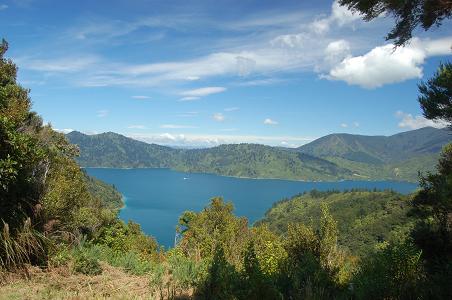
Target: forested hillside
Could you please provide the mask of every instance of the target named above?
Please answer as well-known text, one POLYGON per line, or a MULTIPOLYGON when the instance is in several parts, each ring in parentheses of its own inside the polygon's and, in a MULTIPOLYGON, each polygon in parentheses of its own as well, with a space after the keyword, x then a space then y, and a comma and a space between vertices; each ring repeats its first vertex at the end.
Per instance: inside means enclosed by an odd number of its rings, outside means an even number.
POLYGON ((432 171, 437 160, 440 149, 452 139, 452 135, 445 130, 427 127, 394 135, 389 137, 379 136, 364 136, 344 134, 338 134, 326 136, 294 150, 255 144, 233 144, 204 149, 178 149, 137 141, 115 133, 106 133, 95 135, 86 135, 79 132, 71 132, 67 136, 70 141, 79 146, 81 152, 78 162, 85 167, 112 167, 123 168, 146 167, 164 167, 187 172, 203 172, 229 176, 260 178, 275 178, 312 181, 349 179, 354 180, 404 180, 414 182, 418 180, 418 172, 432 171))
POLYGON ((374 191, 356 190, 344 192, 333 191, 329 192, 314 191, 275 203, 272 208, 267 211, 264 218, 254 225, 267 225, 269 229, 279 234, 286 234, 289 224, 301 223, 318 229, 320 225, 320 205, 328 205, 331 214, 335 220, 339 220, 338 225, 340 235, 338 243, 356 255, 362 255, 370 252, 379 243, 393 239, 405 234, 410 230, 413 224, 413 219, 408 216, 410 196, 405 196, 392 191, 374 191))

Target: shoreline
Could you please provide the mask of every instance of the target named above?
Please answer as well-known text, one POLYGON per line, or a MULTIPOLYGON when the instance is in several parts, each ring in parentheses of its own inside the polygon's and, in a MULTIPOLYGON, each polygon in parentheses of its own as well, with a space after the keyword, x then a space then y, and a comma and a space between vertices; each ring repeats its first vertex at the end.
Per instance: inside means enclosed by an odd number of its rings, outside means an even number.
POLYGON ((164 169, 169 170, 174 172, 178 172, 188 174, 201 174, 218 176, 232 178, 240 179, 261 180, 277 180, 286 181, 303 182, 310 183, 308 182, 323 183, 327 183, 344 182, 348 181, 352 182, 356 181, 377 182, 388 182, 388 181, 404 183, 417 184, 418 186, 418 181, 414 181, 391 179, 366 179, 362 176, 358 176, 361 178, 351 179, 326 180, 316 180, 294 179, 282 178, 260 177, 253 177, 241 176, 225 175, 216 173, 202 172, 189 172, 170 168, 166 167, 79 167, 85 169, 102 169, 125 170, 146 169, 155 170, 159 170, 164 169))

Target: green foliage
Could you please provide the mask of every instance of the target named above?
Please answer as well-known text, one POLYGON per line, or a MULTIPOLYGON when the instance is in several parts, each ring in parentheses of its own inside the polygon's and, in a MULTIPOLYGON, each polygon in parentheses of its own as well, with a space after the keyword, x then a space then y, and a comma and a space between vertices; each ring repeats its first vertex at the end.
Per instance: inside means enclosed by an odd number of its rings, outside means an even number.
POLYGON ((425 116, 428 119, 444 121, 445 122, 452 126, 452 64, 450 63, 441 64, 434 76, 425 83, 419 84, 419 89, 420 95, 418 99, 425 116))
POLYGON ((211 264, 208 270, 208 275, 206 279, 198 288, 196 292, 201 297, 205 299, 235 299, 234 295, 239 283, 238 280, 238 273, 234 267, 227 260, 224 252, 221 246, 217 245, 214 250, 211 264))
POLYGON ((87 275, 98 275, 102 273, 102 269, 97 259, 88 255, 83 251, 79 251, 75 257, 74 264, 74 271, 78 273, 81 273, 87 275))
POLYGON ((86 179, 89 193, 95 198, 99 199, 104 207, 113 211, 118 211, 122 208, 124 204, 122 195, 117 191, 115 187, 101 181, 95 178, 89 176, 85 174, 86 179))
POLYGON ((444 149, 437 167, 437 173, 434 174, 430 173, 421 178, 420 184, 421 188, 412 201, 413 207, 411 212, 417 219, 416 226, 412 232, 412 236, 416 244, 422 251, 422 256, 425 260, 429 283, 428 285, 429 293, 427 293, 428 297, 440 297, 434 295, 442 295, 446 298, 452 296, 452 288, 446 282, 451 282, 452 278, 452 228, 451 224, 452 206, 452 144, 448 144, 444 149))
POLYGON ((392 240, 398 234, 408 234, 412 227, 413 219, 407 215, 409 208, 409 197, 390 191, 374 192, 362 190, 353 190, 342 192, 335 191, 323 192, 314 191, 296 196, 289 200, 279 202, 266 212, 265 217, 254 224, 267 224, 269 229, 281 234, 286 233, 288 224, 293 223, 302 223, 308 226, 312 225, 316 229, 320 228, 321 211, 320 207, 322 203, 328 204, 329 210, 334 219, 339 220, 338 227, 340 234, 337 242, 355 255, 363 256, 370 252, 379 242, 392 240))
POLYGON ((352 10, 364 15, 364 19, 368 21, 378 17, 382 14, 388 14, 394 17, 396 21, 395 26, 386 37, 387 40, 395 40, 396 46, 401 46, 405 44, 411 39, 413 31, 419 26, 427 31, 433 26, 440 26, 443 20, 451 17, 452 11, 452 5, 450 1, 434 0, 412 0, 408 1, 390 0, 375 0, 371 1, 365 0, 339 0, 340 5, 345 5, 352 10))
POLYGON ((154 238, 146 235, 141 231, 140 225, 131 221, 127 224, 120 220, 116 220, 108 225, 102 227, 99 231, 99 236, 93 240, 98 244, 105 245, 114 251, 120 253, 133 252, 135 253, 144 259, 149 260, 156 260, 158 257, 158 245, 154 238))
POLYGON ((378 250, 363 261, 359 270, 353 280, 353 291, 358 299, 418 299, 422 293, 421 288, 423 277, 421 251, 408 241, 387 244, 389 243, 383 243, 378 250))
POLYGON ((232 203, 225 203, 221 197, 217 198, 212 198, 210 205, 200 212, 196 214, 191 214, 192 219, 186 224, 187 228, 183 234, 182 240, 178 243, 178 248, 189 257, 193 258, 196 260, 212 258, 217 248, 220 247, 228 261, 233 264, 241 264, 241 253, 245 246, 249 234, 246 219, 236 217, 232 214, 233 208, 232 203))

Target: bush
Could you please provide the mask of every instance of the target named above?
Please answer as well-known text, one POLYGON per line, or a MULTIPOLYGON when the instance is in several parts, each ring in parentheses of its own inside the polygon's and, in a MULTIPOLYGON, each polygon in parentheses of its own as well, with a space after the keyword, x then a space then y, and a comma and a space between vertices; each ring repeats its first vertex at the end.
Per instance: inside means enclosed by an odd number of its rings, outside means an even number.
POLYGON ((76 255, 73 268, 76 273, 81 273, 87 275, 98 275, 102 273, 102 269, 97 258, 89 256, 86 252, 81 251, 76 255))

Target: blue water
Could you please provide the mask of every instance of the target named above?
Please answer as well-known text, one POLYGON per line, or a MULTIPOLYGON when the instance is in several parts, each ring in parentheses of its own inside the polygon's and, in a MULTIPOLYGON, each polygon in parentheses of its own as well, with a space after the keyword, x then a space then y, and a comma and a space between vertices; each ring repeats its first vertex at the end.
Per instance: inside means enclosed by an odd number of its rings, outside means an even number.
POLYGON ((250 224, 263 217, 267 209, 271 207, 274 202, 284 198, 288 198, 296 194, 314 189, 321 190, 363 188, 391 189, 404 193, 408 193, 414 190, 418 185, 412 183, 385 181, 351 181, 329 182, 306 182, 266 179, 247 179, 226 177, 208 174, 197 174, 178 172, 166 169, 116 169, 86 168, 88 174, 114 185, 124 195, 126 206, 120 211, 120 216, 124 221, 132 220, 140 224, 146 233, 154 236, 160 244, 169 247, 173 245, 175 230, 179 217, 183 211, 190 210, 199 211, 207 205, 212 197, 223 196, 225 200, 233 201, 236 215, 245 216, 249 219, 250 224))

